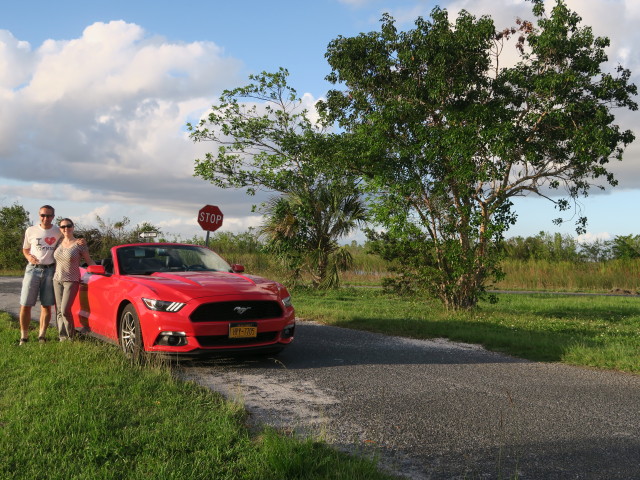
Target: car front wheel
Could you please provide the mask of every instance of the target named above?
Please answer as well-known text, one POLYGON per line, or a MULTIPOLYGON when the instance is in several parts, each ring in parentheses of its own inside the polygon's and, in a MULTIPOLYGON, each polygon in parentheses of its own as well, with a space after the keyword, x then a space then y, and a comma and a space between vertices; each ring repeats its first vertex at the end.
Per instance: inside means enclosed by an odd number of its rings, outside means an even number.
POLYGON ((133 305, 129 304, 125 308, 122 313, 120 318, 119 333, 119 338, 121 347, 126 356, 135 360, 140 360, 144 352, 141 330, 137 313, 133 305))

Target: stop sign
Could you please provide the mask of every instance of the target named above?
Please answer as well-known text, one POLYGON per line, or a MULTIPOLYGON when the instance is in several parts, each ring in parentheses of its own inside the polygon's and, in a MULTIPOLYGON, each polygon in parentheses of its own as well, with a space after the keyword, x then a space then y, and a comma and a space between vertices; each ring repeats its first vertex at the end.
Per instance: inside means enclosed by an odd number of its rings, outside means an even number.
POLYGON ((211 205, 205 205, 199 212, 197 221, 203 230, 210 231, 214 231, 222 226, 223 219, 223 215, 219 208, 219 207, 211 205))

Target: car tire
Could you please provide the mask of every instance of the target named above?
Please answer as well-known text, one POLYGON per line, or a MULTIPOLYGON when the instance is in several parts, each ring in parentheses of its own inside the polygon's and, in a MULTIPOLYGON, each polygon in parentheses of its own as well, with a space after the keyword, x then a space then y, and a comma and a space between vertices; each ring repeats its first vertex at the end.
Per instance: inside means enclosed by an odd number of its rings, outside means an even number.
POLYGON ((133 305, 129 304, 123 310, 120 318, 119 329, 119 337, 120 345, 125 355, 133 360, 141 360, 144 355, 144 350, 140 325, 137 313, 133 305))

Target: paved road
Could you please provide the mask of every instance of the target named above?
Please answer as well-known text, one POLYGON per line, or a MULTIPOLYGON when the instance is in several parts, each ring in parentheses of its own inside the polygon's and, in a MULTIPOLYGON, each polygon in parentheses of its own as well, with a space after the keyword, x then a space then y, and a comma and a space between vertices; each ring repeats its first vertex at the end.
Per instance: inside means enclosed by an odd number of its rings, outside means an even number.
MULTIPOLYGON (((5 311, 10 313, 13 315, 18 316, 20 307, 19 302, 22 277, 0 277, 0 311, 5 311)), ((40 312, 39 305, 38 305, 32 309, 32 318, 35 320, 39 319, 40 312)))
POLYGON ((640 479, 640 377, 630 375, 524 361, 488 352, 478 347, 441 341, 416 341, 302 322, 297 329, 295 343, 275 359, 249 361, 229 359, 189 364, 184 370, 186 377, 243 401, 258 421, 285 428, 312 429, 337 446, 352 451, 379 453, 393 471, 411 474, 415 479, 494 478, 548 479, 640 479))
MULTIPOLYGON (((233 358, 181 363, 181 375, 245 403, 256 424, 267 423, 283 429, 316 434, 346 451, 379 455, 387 469, 418 479, 505 479, 640 479, 640 376, 524 361, 485 351, 479 347, 440 341, 417 341, 300 322, 294 344, 276 358, 233 358)), ((7 300, 7 281, 0 278, 0 302, 7 300)))

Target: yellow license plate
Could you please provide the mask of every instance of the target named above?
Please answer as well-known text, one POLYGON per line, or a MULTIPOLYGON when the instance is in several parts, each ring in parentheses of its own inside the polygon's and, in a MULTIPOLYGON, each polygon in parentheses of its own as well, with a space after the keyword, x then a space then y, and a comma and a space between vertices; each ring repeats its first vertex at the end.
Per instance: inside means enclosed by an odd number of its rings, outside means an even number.
POLYGON ((229 338, 256 338, 258 329, 256 324, 231 324, 229 330, 229 338))

